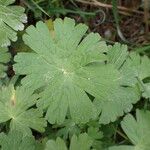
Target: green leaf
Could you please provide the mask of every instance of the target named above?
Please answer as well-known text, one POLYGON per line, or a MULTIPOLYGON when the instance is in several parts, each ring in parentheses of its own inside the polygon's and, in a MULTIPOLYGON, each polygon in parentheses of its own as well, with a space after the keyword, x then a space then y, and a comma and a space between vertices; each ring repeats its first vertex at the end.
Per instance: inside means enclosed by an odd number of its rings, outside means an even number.
POLYGON ((65 143, 62 139, 58 137, 56 140, 57 141, 51 140, 50 140, 46 143, 46 147, 45 150, 67 150, 65 143))
POLYGON ((87 133, 90 138, 91 136, 91 138, 93 141, 92 148, 96 150, 100 150, 103 149, 104 150, 104 143, 102 141, 103 136, 103 132, 100 131, 98 127, 94 127, 90 126, 88 129, 88 132, 87 133))
POLYGON ((107 54, 108 54, 108 62, 115 64, 116 68, 118 69, 122 66, 129 54, 127 50, 127 45, 122 45, 119 43, 115 43, 113 46, 109 47, 109 50, 107 54))
POLYGON ((150 77, 150 61, 148 57, 144 55, 145 56, 140 56, 138 53, 134 52, 130 52, 130 54, 127 50, 127 46, 126 45, 122 45, 118 43, 117 43, 112 46, 110 46, 108 52, 107 51, 108 57, 108 62, 111 63, 115 64, 116 68, 119 70, 122 75, 122 83, 120 84, 127 86, 133 86, 138 82, 137 78, 141 80, 141 81, 146 78, 150 77))
POLYGON ((144 83, 144 88, 143 97, 148 98, 150 99, 150 83, 146 83, 145 85, 144 83))
POLYGON ((109 148, 109 150, 149 150, 150 144, 150 139, 149 141, 150 133, 150 111, 138 110, 136 112, 136 119, 130 114, 129 114, 126 116, 125 117, 121 124, 124 131, 127 135, 133 145, 134 146, 125 146, 127 145, 119 146, 114 146, 109 148))
POLYGON ((8 67, 6 65, 10 60, 11 55, 10 54, 9 52, 8 54, 8 50, 9 49, 5 48, 0 47, 0 78, 2 78, 6 76, 5 70, 6 72, 8 67))
POLYGON ((2 5, 7 6, 15 2, 15 0, 1 0, 0 3, 2 5))
POLYGON ((88 128, 88 134, 91 138, 95 140, 102 139, 103 135, 103 134, 100 130, 99 132, 99 128, 93 127, 92 126, 88 128))
POLYGON ((121 87, 116 89, 113 88, 108 95, 108 97, 104 98, 100 100, 101 99, 95 99, 95 105, 101 114, 99 121, 100 123, 107 124, 111 121, 112 122, 114 122, 117 118, 117 117, 121 116, 125 113, 130 112, 133 106, 131 105, 134 104, 140 99, 140 93, 138 88, 133 87, 129 87, 125 88, 126 87, 121 87))
MULTIPOLYGON (((134 147, 130 146, 116 146, 115 148, 115 146, 109 149, 110 150, 136 150, 134 147)), ((144 150, 143 148, 142 150, 144 150)), ((138 149, 137 148, 137 150, 138 150, 138 149)), ((139 150, 140 150, 140 149, 139 148, 139 150)))
POLYGON ((78 137, 74 135, 71 140, 70 149, 71 150, 90 150, 91 145, 92 147, 92 142, 93 142, 89 136, 85 133, 81 134, 78 136, 78 137))
MULTIPOLYGON (((135 85, 132 87, 121 86, 123 85, 127 85, 127 83, 128 83, 124 77, 124 74, 122 74, 121 69, 125 62, 128 57, 129 54, 127 50, 127 46, 117 43, 112 46, 109 47, 107 53, 108 58, 107 62, 109 67, 104 66, 103 71, 101 68, 101 72, 103 72, 103 76, 97 78, 97 83, 101 84, 98 82, 100 81, 104 81, 104 79, 108 78, 107 79, 103 84, 107 85, 102 88, 98 86, 97 85, 97 89, 93 89, 93 92, 96 92, 96 93, 92 94, 97 98, 93 101, 100 115, 99 123, 107 124, 110 122, 114 122, 117 118, 117 117, 121 116, 125 113, 130 112, 133 106, 131 105, 136 103, 140 98, 140 91, 135 85), (110 68, 110 64, 113 64, 118 71, 118 75, 114 71, 114 69, 110 68), (101 95, 97 95, 97 94, 96 90, 100 90, 98 89, 102 89, 101 95), (112 73, 107 77, 108 69, 112 73), (118 77, 119 78, 114 79, 114 77, 118 77), (107 93, 103 92, 107 90, 107 93)), ((90 84, 86 87, 90 88, 92 87, 90 84)), ((92 93, 92 91, 91 92, 88 93, 92 93)), ((130 78, 129 76, 128 79, 130 78)))
POLYGON ((32 90, 31 89, 27 89, 23 87, 17 87, 15 90, 12 84, 7 87, 2 87, 0 90, 0 123, 6 122, 6 121, 10 120, 10 129, 13 130, 18 130, 24 134, 31 134, 31 132, 30 128, 31 128, 40 132, 43 132, 46 125, 46 121, 42 118, 42 112, 35 108, 29 108, 35 104, 38 97, 36 94, 32 94, 32 90))
POLYGON ((128 58, 122 67, 121 70, 120 70, 123 75, 122 82, 123 80, 123 84, 130 85, 134 85, 138 82, 137 78, 142 81, 144 79, 150 77, 150 59, 146 56, 142 56, 142 57, 138 54, 134 52, 131 52, 128 58))
MULTIPOLYGON (((69 150, 90 150, 90 148, 92 145, 92 141, 90 137, 85 133, 81 134, 77 137, 75 134, 71 139, 70 146, 69 150)), ((46 145, 46 149, 44 150, 67 150, 68 148, 66 146, 65 142, 63 140, 58 137, 56 140, 57 141, 51 140, 49 140, 46 145)))
POLYGON ((7 136, 5 133, 1 133, 0 136, 0 140, 1 150, 28 150, 26 149, 31 150, 37 150, 35 149, 36 143, 33 137, 27 136, 22 136, 24 135, 20 132, 16 130, 12 130, 14 131, 10 131, 7 136))
POLYGON ((66 119, 63 124, 59 125, 54 125, 53 129, 54 128, 58 128, 56 129, 58 130, 56 135, 60 137, 64 137, 62 138, 65 139, 65 140, 71 137, 75 134, 78 135, 81 131, 81 129, 76 125, 78 124, 75 124, 72 120, 68 119, 66 119))
POLYGON ((150 78, 150 59, 146 56, 141 56, 138 54, 134 52, 131 52, 125 63, 123 65, 120 71, 123 76, 122 80, 122 84, 125 85, 132 86, 137 84, 138 83, 141 92, 143 97, 148 98, 149 98, 149 83, 148 79, 145 83, 145 79, 146 79, 150 78))
POLYGON ((10 45, 10 40, 15 41, 17 40, 17 35, 16 31, 20 31, 24 29, 24 27, 23 23, 25 23, 27 22, 27 18, 25 14, 24 13, 24 8, 19 6, 13 6, 9 4, 15 3, 13 2, 16 0, 1 0, 0 3, 0 46, 6 46, 10 45))
POLYGON ((115 70, 113 65, 109 64, 108 65, 102 66, 95 66, 93 67, 89 66, 87 71, 84 70, 83 79, 80 81, 76 81, 76 83, 78 83, 89 93, 95 96, 96 98, 94 101, 95 106, 97 109, 99 114, 101 114, 100 117, 99 122, 105 124, 115 121, 117 117, 122 116, 125 112, 129 112, 132 108, 132 104, 135 104, 140 98, 140 94, 139 90, 135 87, 122 87, 121 84, 122 77, 117 70, 115 70), (91 80, 89 82, 85 77, 86 73, 91 80), (93 85, 96 84, 96 86, 93 85))
POLYGON ((70 112, 71 116, 76 123, 80 122, 84 123, 89 121, 90 118, 95 118, 96 114, 96 110, 94 106, 89 98, 85 92, 85 90, 77 85, 76 80, 82 80, 82 76, 80 76, 86 67, 87 64, 94 62, 102 62, 107 58, 103 53, 107 48, 105 43, 103 42, 98 34, 91 33, 85 38, 81 41, 82 38, 87 30, 87 26, 82 24, 76 25, 75 27, 75 21, 66 17, 64 21, 60 19, 56 19, 54 23, 55 35, 56 36, 52 37, 45 23, 39 22, 37 23, 36 27, 30 26, 27 30, 27 34, 25 34, 23 38, 26 44, 32 48, 35 53, 20 53, 15 57, 15 61, 18 63, 13 66, 17 74, 28 74, 26 78, 23 79, 22 83, 27 86, 32 87, 36 89, 45 86, 45 89, 43 93, 41 93, 41 98, 38 102, 38 107, 43 108, 43 109, 48 108, 46 116, 47 120, 51 123, 62 123, 64 120, 68 111, 70 112), (38 73, 38 76, 35 74, 38 73), (30 64, 28 67, 28 63, 30 64))
MULTIPOLYGON (((109 58, 103 53, 109 51, 105 43, 97 33, 91 33, 86 36, 87 26, 83 24, 75 25, 75 21, 66 17, 64 20, 58 19, 54 20, 54 35, 52 36, 46 24, 38 22, 36 26, 37 27, 31 26, 25 31, 28 33, 23 36, 25 43, 35 52, 27 53, 19 53, 15 58, 16 63, 13 67, 17 75, 27 75, 22 81, 23 85, 37 89, 44 87, 44 91, 40 94, 40 98, 37 104, 38 107, 47 110, 46 119, 52 124, 56 123, 61 124, 65 119, 68 112, 72 120, 76 123, 85 123, 96 117, 98 112, 101 113, 101 107, 97 108, 94 105, 87 95, 88 93, 96 98, 100 103, 103 103, 104 109, 104 116, 108 117, 101 123, 108 123, 115 120, 118 116, 122 116, 124 112, 130 111, 132 107, 131 103, 136 103, 140 97, 134 95, 134 90, 131 89, 131 97, 127 96, 126 88, 121 88, 121 83, 122 75, 116 68, 115 64, 111 61, 107 64, 104 62, 109 58), (112 119, 107 109, 111 106, 112 102, 120 101, 116 105, 111 108, 113 115, 112 119), (120 88, 122 93, 118 96, 120 88)), ((126 56, 126 46, 123 46, 123 56, 126 56)), ((119 64, 116 63, 118 66, 124 61, 120 60, 119 64)))

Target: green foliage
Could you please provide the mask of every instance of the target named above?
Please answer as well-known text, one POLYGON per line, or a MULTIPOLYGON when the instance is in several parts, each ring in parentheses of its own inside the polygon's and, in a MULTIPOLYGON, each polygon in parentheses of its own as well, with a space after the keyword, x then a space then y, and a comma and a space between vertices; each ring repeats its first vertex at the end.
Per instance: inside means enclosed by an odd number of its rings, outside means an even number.
MULTIPOLYGON (((75 135, 72 137, 70 146, 69 150, 89 150, 92 145, 92 141, 90 137, 85 133, 81 134, 78 137, 75 135)), ((55 140, 57 141, 49 140, 46 145, 46 149, 44 150, 67 150, 67 148, 64 141, 62 139, 58 138, 55 140)))
POLYGON ((6 76, 6 72, 4 71, 7 71, 7 67, 8 68, 6 64, 10 61, 10 57, 11 57, 10 53, 8 53, 8 49, 6 48, 4 48, 0 47, 0 79, 5 77, 6 76))
POLYGON ((56 135, 60 137, 63 137, 63 139, 67 140, 69 136, 70 139, 74 134, 79 135, 81 132, 81 128, 70 119, 66 119, 61 125, 54 125, 53 128, 61 128, 58 130, 56 135))
MULTIPOLYGON (((150 144, 149 140, 150 132, 150 61, 148 56, 144 55, 140 55, 135 52, 129 52, 126 45, 116 43, 112 46, 108 45, 102 39, 98 33, 87 33, 88 29, 86 25, 81 23, 76 25, 74 20, 66 17, 64 20, 57 18, 53 23, 51 19, 45 23, 41 21, 37 22, 35 26, 31 25, 19 36, 18 42, 11 45, 10 50, 13 53, 18 52, 9 64, 10 68, 7 75, 8 62, 10 61, 11 55, 6 47, 0 48, 0 141, 0 150, 109 150, 149 150, 150 144), (14 72, 10 74, 12 67, 14 72), (23 42, 21 37, 23 33, 23 42)), ((26 19, 23 8, 19 6, 12 6, 14 0, 0 0, 0 26, 4 26, 0 31, 0 46, 10 45, 10 41, 16 41, 16 31, 23 29, 23 24, 26 19)), ((45 0, 41 0, 34 2, 40 3, 45 2, 45 0)))
POLYGON ((109 150, 136 150, 134 149, 141 150, 149 150, 150 144, 149 135, 150 137, 150 111, 137 110, 136 113, 136 121, 134 118, 131 114, 129 114, 126 116, 125 117, 121 124, 122 127, 124 131, 127 135, 131 142, 134 146, 127 145, 121 146, 115 146, 110 148, 109 150))
POLYGON ((130 55, 121 69, 121 71, 125 76, 123 77, 127 79, 128 85, 134 85, 138 80, 142 81, 147 78, 150 77, 150 61, 148 57, 146 56, 141 57, 140 55, 134 52, 131 52, 130 55))
POLYGON ((127 81, 128 84, 126 85, 134 85, 138 83, 142 94, 144 98, 149 98, 149 80, 144 80, 150 77, 150 61, 148 57, 146 56, 141 57, 140 55, 134 52, 133 52, 129 54, 131 55, 130 56, 126 61, 121 69, 121 73, 123 73, 123 79, 127 81))
POLYGON ((23 134, 22 133, 17 131, 18 130, 14 130, 10 132, 9 132, 7 136, 5 133, 1 133, 0 136, 0 140, 1 150, 28 150, 26 149, 31 150, 35 150, 36 144, 36 143, 33 137, 31 136, 23 136, 23 134))
MULTIPOLYGON (((37 23, 36 28, 31 26, 25 31, 28 33, 23 36, 24 42, 35 52, 29 53, 19 53, 15 58, 16 64, 14 65, 14 69, 17 74, 27 75, 22 81, 23 85, 36 89, 44 87, 43 91, 40 95, 40 99, 37 104, 38 108, 47 109, 46 119, 52 124, 57 123, 62 124, 68 112, 75 123, 85 123, 94 118, 101 113, 100 122, 105 124, 116 120, 116 117, 123 115, 123 112, 128 112, 132 109, 132 104, 136 103, 139 99, 140 95, 137 88, 133 87, 122 87, 121 84, 122 77, 116 67, 115 67, 118 62, 121 66, 123 58, 115 61, 116 65, 111 59, 111 57, 116 57, 118 47, 114 48, 112 55, 108 52, 108 58, 104 53, 108 48, 105 43, 97 33, 89 33, 83 40, 82 38, 85 34, 87 30, 87 26, 80 24, 75 26, 74 20, 65 17, 64 21, 60 19, 56 19, 54 23, 54 36, 51 35, 45 23, 39 22, 37 23), (96 98, 93 104, 86 93, 88 93, 96 98), (108 60, 107 64, 104 63, 108 60)), ((124 48, 125 52, 126 54, 127 48, 124 48)))
POLYGON ((34 94, 32 94, 32 90, 31 89, 27 89, 23 87, 17 87, 15 90, 12 84, 7 87, 2 87, 0 91, 0 123, 2 123, 10 120, 10 130, 18 130, 24 134, 24 135, 29 134, 30 136, 31 132, 30 128, 34 129, 40 132, 43 132, 46 125, 46 123, 44 119, 42 117, 42 112, 39 110, 35 108, 32 108, 30 109, 31 106, 35 105, 38 95, 34 94))
POLYGON ((0 46, 9 46, 10 44, 10 40, 15 41, 17 40, 17 35, 16 31, 20 31, 24 29, 24 27, 23 23, 25 23, 27 22, 27 18, 25 14, 24 13, 24 8, 23 8, 19 6, 15 6, 9 5, 15 2, 15 0, 0 0, 0 46))
MULTIPOLYGON (((64 120, 68 110, 69 110, 70 114, 74 121, 78 123, 81 122, 83 123, 88 121, 90 119, 95 117, 96 111, 94 106, 89 98, 85 92, 85 87, 87 83, 93 82, 95 89, 96 87, 96 83, 90 79, 96 75, 96 69, 94 65, 87 66, 88 64, 100 61, 101 62, 105 61, 105 57, 103 53, 106 49, 106 44, 102 41, 100 41, 100 36, 97 34, 91 33, 79 44, 81 39, 87 30, 87 26, 80 24, 76 26, 74 20, 66 18, 63 23, 62 19, 58 19, 54 22, 55 36, 54 38, 50 33, 45 23, 39 22, 37 23, 36 28, 31 26, 26 30, 27 34, 23 38, 26 44, 33 49, 35 53, 20 53, 15 57, 15 61, 18 63, 13 66, 17 74, 31 74, 23 79, 23 84, 29 87, 32 85, 35 89, 39 88, 43 86, 45 87, 38 102, 37 106, 44 109, 48 108, 47 112, 46 117, 50 123, 62 123, 64 120), (38 84, 36 84, 37 79, 35 76, 38 71, 39 76, 38 80, 38 84), (28 66, 29 63, 31 65, 24 70, 22 70, 22 66, 28 66), (93 70, 93 75, 88 74, 93 70), (31 73, 31 67, 34 68, 31 73), (99 47, 103 48, 99 51, 99 47), (91 44, 91 39, 94 41, 91 44), (34 41, 39 41, 38 44, 34 41), (38 36, 42 34, 42 37, 38 36)), ((108 65, 107 67, 113 70, 112 66, 108 65)), ((102 65, 100 69, 103 69, 105 65, 102 65)), ((104 72, 104 74, 108 74, 104 72)))

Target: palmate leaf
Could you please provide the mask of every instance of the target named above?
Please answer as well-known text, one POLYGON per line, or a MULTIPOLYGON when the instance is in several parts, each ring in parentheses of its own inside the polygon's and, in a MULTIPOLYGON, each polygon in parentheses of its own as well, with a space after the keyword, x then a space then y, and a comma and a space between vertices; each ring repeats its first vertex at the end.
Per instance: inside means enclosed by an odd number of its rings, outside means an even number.
POLYGON ((15 58, 16 64, 14 65, 14 69, 17 74, 28 75, 21 82, 26 86, 36 89, 44 87, 44 91, 40 95, 41 97, 37 104, 38 108, 47 109, 46 118, 50 123, 62 123, 69 110, 69 114, 75 123, 84 123, 93 118, 95 118, 98 112, 103 111, 101 107, 96 107, 89 98, 86 93, 86 92, 95 97, 98 102, 103 103, 105 120, 103 119, 102 123, 106 123, 113 121, 125 111, 132 109, 132 103, 134 103, 139 99, 135 89, 126 90, 126 88, 122 88, 120 91, 120 84, 122 76, 116 68, 114 64, 110 62, 106 64, 104 63, 107 59, 107 57, 104 53, 108 48, 99 35, 95 33, 91 33, 84 37, 87 30, 87 26, 83 24, 79 24, 75 26, 75 21, 66 17, 64 20, 58 19, 54 20, 54 33, 52 36, 45 23, 38 22, 36 26, 37 27, 31 26, 26 30, 27 34, 25 34, 23 38, 26 44, 33 49, 34 52, 28 53, 19 53, 15 58), (114 111, 113 115, 113 119, 111 119, 111 113, 108 112, 108 104, 111 108, 112 103, 108 102, 114 102, 110 112, 114 111), (119 92, 124 92, 121 95, 117 96, 119 92), (130 90, 131 94, 127 95, 130 90))
POLYGON ((17 35, 16 31, 20 31, 24 29, 24 27, 23 23, 25 23, 27 22, 27 18, 25 14, 24 13, 24 8, 19 6, 8 6, 11 4, 15 2, 15 0, 0 0, 0 46, 6 46, 10 45, 10 40, 15 41, 17 40, 17 35))
POLYGON ((9 53, 7 48, 4 48, 0 47, 0 78, 2 78, 6 76, 5 70, 6 71, 8 67, 7 68, 6 63, 8 63, 10 61, 10 57, 11 57, 10 53, 9 53))
POLYGON ((10 129, 13 130, 17 130, 21 132, 26 135, 27 134, 31 134, 31 132, 30 128, 31 128, 40 132, 43 132, 46 125, 46 121, 42 118, 42 112, 37 109, 33 108, 30 109, 31 106, 35 105, 37 98, 38 98, 37 95, 33 94, 31 89, 26 89, 23 87, 17 87, 17 89, 14 89, 13 85, 9 85, 8 87, 2 87, 0 90, 0 123, 6 122, 6 121, 10 120, 10 129))
MULTIPOLYGON (((20 53, 15 57, 15 61, 19 62, 13 66, 17 74, 31 74, 25 78, 22 83, 32 87, 36 89, 46 85, 44 92, 41 94, 42 98, 38 101, 38 106, 44 108, 48 108, 46 116, 50 123, 56 123, 54 122, 62 123, 64 120, 69 107, 69 109, 71 116, 75 122, 87 122, 91 118, 95 117, 95 108, 85 92, 84 89, 79 87, 78 84, 83 79, 85 78, 81 76, 84 69, 88 74, 88 67, 83 67, 92 62, 105 60, 105 56, 103 53, 107 48, 104 42, 100 41, 101 37, 97 34, 91 33, 78 45, 87 30, 87 26, 80 24, 76 26, 74 20, 66 18, 63 23, 62 19, 58 19, 54 22, 55 32, 55 39, 52 38, 45 23, 39 22, 36 27, 30 26, 27 30, 27 34, 23 37, 26 44, 30 46, 36 53, 20 53), (26 68, 23 67, 25 64, 26 68), (98 50, 101 48, 101 51, 98 50), (28 63, 30 64, 28 67, 28 63), (38 72, 38 76, 36 75, 38 72)), ((88 77, 86 77, 85 80, 89 81, 88 77)), ((108 68, 113 69, 110 65, 108 68)))
POLYGON ((118 89, 113 89, 110 93, 111 98, 105 97, 107 98, 100 101, 96 99, 95 101, 95 105, 100 112, 101 112, 100 123, 109 123, 110 120, 115 121, 116 120, 116 116, 123 115, 123 111, 125 112, 129 112, 132 108, 132 103, 136 103, 139 98, 140 100, 140 91, 138 87, 135 86, 138 82, 139 79, 142 85, 141 89, 144 97, 149 98, 149 83, 143 84, 143 79, 150 77, 150 61, 148 57, 146 56, 142 56, 142 57, 134 52, 129 53, 126 46, 118 43, 117 42, 114 46, 110 47, 107 53, 108 57, 108 63, 114 64, 120 73, 121 74, 120 83, 123 86, 118 89), (110 99, 110 101, 107 100, 110 99), (126 86, 128 87, 123 87, 126 86))
MULTIPOLYGON (((92 141, 90 137, 85 133, 82 134, 81 133, 78 137, 75 135, 73 135, 72 139, 71 137, 71 141, 70 143, 69 150, 90 150, 90 148, 92 145, 92 141)), ((45 150, 67 150, 68 148, 67 148, 65 143, 62 139, 58 137, 56 140, 57 141, 51 140, 50 140, 47 142, 45 150)))
POLYGON ((1 150, 28 150, 26 149, 31 150, 36 150, 35 147, 36 147, 36 143, 33 137, 31 136, 22 136, 24 135, 20 132, 16 130, 12 130, 14 131, 10 131, 7 136, 5 133, 0 133, 0 142, 1 150))
POLYGON ((149 90, 150 88, 149 86, 150 84, 149 80, 145 81, 144 80, 148 78, 150 78, 150 59, 146 56, 144 56, 140 57, 140 55, 135 53, 136 52, 131 52, 133 53, 130 53, 129 57, 126 61, 122 68, 121 67, 121 72, 123 75, 123 77, 124 81, 122 82, 127 81, 128 86, 129 85, 133 85, 138 83, 140 85, 140 89, 143 97, 148 98, 150 98, 149 90))
MULTIPOLYGON (((108 64, 113 64, 120 74, 120 77, 118 81, 120 85, 118 88, 118 86, 112 87, 108 93, 104 94, 106 95, 99 99, 97 95, 94 103, 97 109, 101 115, 99 121, 101 123, 106 124, 110 122, 111 121, 112 122, 116 120, 118 116, 122 116, 124 113, 125 112, 130 112, 133 106, 131 105, 134 104, 140 99, 140 91, 136 84, 131 85, 127 86, 128 85, 128 81, 127 80, 131 80, 131 77, 133 80, 133 76, 128 76, 128 79, 126 80, 127 73, 122 73, 121 69, 124 64, 126 60, 129 56, 129 54, 127 50, 127 46, 126 45, 122 45, 118 43, 115 43, 114 46, 111 46, 109 47, 107 52, 108 60, 107 59, 108 64)), ((105 78, 105 77, 106 76, 102 77, 105 78)), ((111 85, 109 82, 110 86, 111 86, 111 85)))
POLYGON ((128 58, 120 70, 123 75, 123 84, 131 85, 135 85, 138 81, 138 80, 142 80, 141 81, 146 78, 150 77, 150 59, 146 56, 141 56, 138 54, 134 52, 131 52, 128 58))
POLYGON ((142 81, 150 77, 150 59, 146 56, 141 56, 138 54, 134 52, 127 52, 127 47, 118 43, 117 42, 114 46, 109 49, 108 54, 109 60, 110 62, 115 64, 115 65, 118 69, 122 75, 122 85, 127 86, 134 86, 138 83, 140 85, 140 89, 143 94, 143 95, 145 98, 149 98, 149 80, 145 81, 142 81))
POLYGON ((134 146, 130 145, 116 146, 110 147, 109 150, 149 150, 150 146, 150 139, 149 141, 150 133, 150 111, 138 110, 136 112, 136 121, 134 118, 131 114, 129 114, 126 116, 125 117, 121 124, 124 131, 127 135, 130 140, 134 146))

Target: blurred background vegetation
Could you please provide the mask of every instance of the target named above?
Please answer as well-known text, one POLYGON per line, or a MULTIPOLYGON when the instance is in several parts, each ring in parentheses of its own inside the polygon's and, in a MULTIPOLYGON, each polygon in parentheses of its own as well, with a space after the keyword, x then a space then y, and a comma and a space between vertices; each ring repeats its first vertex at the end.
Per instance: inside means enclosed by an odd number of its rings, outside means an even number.
MULTIPOLYGON (((129 50, 134 50, 142 54, 147 53, 150 57, 150 0, 18 0, 17 3, 22 6, 26 8, 26 12, 28 15, 28 22, 27 26, 31 24, 35 24, 37 20, 42 20, 46 22, 50 30, 53 30, 53 25, 52 20, 58 17, 62 18, 66 16, 73 18, 78 22, 83 22, 89 26, 89 31, 98 32, 102 37, 104 39, 109 43, 119 42, 127 44, 129 46, 129 50)), ((17 42, 21 45, 20 41, 17 42)))

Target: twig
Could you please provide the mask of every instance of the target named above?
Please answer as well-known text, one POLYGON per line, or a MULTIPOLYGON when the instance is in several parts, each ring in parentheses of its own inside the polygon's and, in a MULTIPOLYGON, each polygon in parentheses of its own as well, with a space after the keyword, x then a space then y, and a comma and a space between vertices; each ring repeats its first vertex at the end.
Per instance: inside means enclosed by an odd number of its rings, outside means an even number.
MULTIPOLYGON (((78 2, 85 4, 97 6, 108 8, 112 8, 113 6, 111 4, 107 4, 105 3, 99 2, 96 0, 89 0, 91 1, 85 0, 75 0, 78 2)), ((131 12, 144 15, 144 12, 143 11, 139 11, 134 9, 130 9, 125 7, 119 6, 117 6, 118 9, 124 11, 131 12)))
POLYGON ((148 34, 149 32, 149 24, 148 20, 149 16, 149 4, 148 0, 144 0, 144 14, 145 28, 145 33, 148 34))

